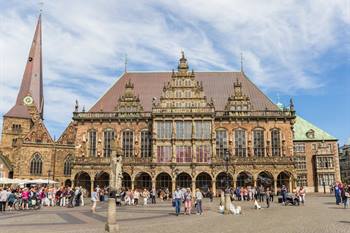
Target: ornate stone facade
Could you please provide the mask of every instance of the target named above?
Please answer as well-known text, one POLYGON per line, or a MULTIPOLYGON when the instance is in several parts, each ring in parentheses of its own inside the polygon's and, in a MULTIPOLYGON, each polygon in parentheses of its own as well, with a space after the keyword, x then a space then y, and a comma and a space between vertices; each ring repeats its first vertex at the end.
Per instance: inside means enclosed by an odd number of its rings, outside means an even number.
MULTIPOLYGON (((176 71, 170 72, 126 72, 119 79, 89 111, 81 110, 77 101, 73 115, 73 120, 58 140, 52 139, 45 127, 43 119, 43 96, 31 92, 42 88, 32 87, 31 77, 38 76, 42 80, 41 66, 36 66, 32 69, 26 69, 16 104, 4 117, 0 150, 11 164, 11 176, 18 178, 52 178, 64 184, 83 186, 89 190, 97 185, 109 186, 111 148, 116 148, 118 155, 122 156, 123 170, 122 186, 128 188, 150 188, 174 190, 176 186, 198 188, 206 191, 210 188, 216 193, 218 189, 223 189, 228 184, 233 187, 237 186, 260 185, 269 186, 276 192, 283 183, 291 190, 295 187, 298 175, 295 165, 293 146, 293 129, 296 117, 293 103, 287 108, 280 109, 267 98, 246 76, 243 72, 191 72, 183 52, 176 71)), ((32 62, 41 65, 41 48, 35 47, 41 44, 41 36, 36 29, 35 41, 40 43, 33 43, 27 66, 32 66, 32 62)), ((39 18, 38 26, 41 33, 41 23, 39 18)))

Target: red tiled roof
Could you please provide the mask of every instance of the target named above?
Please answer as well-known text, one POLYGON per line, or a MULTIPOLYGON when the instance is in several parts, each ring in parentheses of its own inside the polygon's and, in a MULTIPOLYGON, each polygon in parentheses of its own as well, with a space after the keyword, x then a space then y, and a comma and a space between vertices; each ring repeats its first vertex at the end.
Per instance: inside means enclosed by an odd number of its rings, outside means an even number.
MULTIPOLYGON (((216 111, 223 111, 227 102, 228 98, 233 92, 234 82, 237 80, 242 83, 242 92, 251 98, 252 110, 278 110, 275 104, 261 91, 243 74, 240 72, 195 72, 195 80, 203 82, 203 89, 208 101, 213 98, 216 111)), ((164 84, 170 81, 172 73, 170 72, 126 72, 117 81, 97 102, 89 111, 92 112, 97 112, 101 110, 105 112, 113 112, 118 100, 119 96, 124 93, 126 82, 130 79, 134 86, 135 95, 139 95, 141 103, 145 111, 151 111, 152 107, 152 100, 154 96, 159 100, 160 95, 161 96, 164 84)))
POLYGON ((44 103, 43 92, 43 88, 42 65, 42 46, 41 19, 41 15, 40 15, 37 23, 34 37, 32 43, 27 62, 23 76, 21 86, 17 98, 15 106, 10 109, 10 111, 3 116, 12 117, 31 118, 27 110, 27 107, 23 105, 23 99, 29 94, 33 99, 38 111, 42 117, 43 113, 44 103))

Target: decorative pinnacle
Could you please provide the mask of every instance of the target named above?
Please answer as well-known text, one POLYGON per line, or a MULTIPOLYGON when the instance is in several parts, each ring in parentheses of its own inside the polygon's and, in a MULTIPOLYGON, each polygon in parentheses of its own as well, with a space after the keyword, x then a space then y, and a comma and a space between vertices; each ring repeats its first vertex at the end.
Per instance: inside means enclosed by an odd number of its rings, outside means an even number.
POLYGON ((244 73, 243 66, 243 61, 244 57, 243 59, 243 54, 241 51, 240 55, 241 65, 240 70, 241 68, 241 73, 244 73))

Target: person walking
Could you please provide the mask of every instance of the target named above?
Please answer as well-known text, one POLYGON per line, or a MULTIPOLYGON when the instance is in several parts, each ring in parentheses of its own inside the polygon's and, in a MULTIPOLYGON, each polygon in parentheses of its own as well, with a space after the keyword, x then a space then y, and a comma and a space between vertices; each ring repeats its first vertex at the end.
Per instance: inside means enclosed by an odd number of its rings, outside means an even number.
POLYGON ((299 190, 299 195, 300 201, 304 206, 305 200, 305 194, 306 194, 305 190, 303 186, 301 186, 299 190))
POLYGON ((6 206, 8 195, 7 191, 5 190, 7 189, 0 188, 0 212, 5 212, 6 206))
POLYGON ((349 193, 350 189, 349 191, 349 186, 348 186, 345 184, 344 183, 343 189, 341 191, 341 197, 343 202, 344 208, 344 209, 348 208, 349 204, 349 199, 350 195, 349 193))
POLYGON ((281 190, 282 200, 282 204, 285 205, 287 193, 287 189, 285 185, 282 185, 281 190))
POLYGON ((156 197, 157 193, 155 188, 153 188, 151 192, 151 202, 152 204, 156 204, 156 197))
POLYGON ((136 205, 138 205, 138 201, 140 197, 140 193, 136 188, 133 194, 134 205, 138 206, 136 205))
POLYGON ((98 195, 95 187, 94 190, 91 194, 91 199, 92 205, 91 210, 94 214, 96 211, 96 204, 98 200, 98 195))
POLYGON ((10 190, 9 188, 9 191, 7 201, 9 208, 10 212, 11 211, 14 209, 13 205, 16 199, 15 192, 15 190, 10 190))
POLYGON ((145 188, 142 194, 143 200, 143 205, 146 206, 147 206, 147 204, 149 196, 149 191, 145 188))
POLYGON ((202 203, 203 195, 201 191, 200 193, 200 191, 197 187, 195 195, 195 203, 197 215, 202 215, 203 212, 202 207, 202 203))
POLYGON ((191 214, 192 204, 192 193, 190 189, 191 188, 187 188, 185 194, 184 193, 185 205, 185 214, 189 215, 191 214))
POLYGON ((270 200, 271 192, 269 186, 268 188, 267 186, 265 194, 266 198, 267 209, 268 208, 270 207, 270 200))
POLYGON ((175 207, 176 215, 178 216, 180 214, 181 202, 183 199, 183 194, 181 190, 180 191, 180 187, 177 187, 176 191, 173 194, 173 199, 175 203, 175 207))

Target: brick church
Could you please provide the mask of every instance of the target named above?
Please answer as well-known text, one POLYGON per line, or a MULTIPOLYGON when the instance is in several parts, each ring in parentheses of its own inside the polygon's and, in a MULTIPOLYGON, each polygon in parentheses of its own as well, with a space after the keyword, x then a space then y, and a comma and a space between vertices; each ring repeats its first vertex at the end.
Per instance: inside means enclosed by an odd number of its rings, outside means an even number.
POLYGON ((139 188, 173 189, 177 186, 217 191, 224 188, 228 183, 231 187, 261 185, 271 187, 276 193, 283 184, 291 190, 303 184, 310 191, 318 191, 327 188, 340 178, 337 139, 297 115, 292 99, 289 106, 276 105, 248 78, 242 69, 237 72, 204 72, 191 70, 183 52, 176 68, 169 72, 124 72, 103 96, 87 111, 76 104, 72 120, 57 141, 51 137, 44 123, 44 98, 42 64, 42 32, 41 15, 39 17, 15 105, 3 117, 3 125, 0 149, 0 176, 29 179, 48 178, 58 181, 63 185, 78 185, 90 190, 96 185, 109 186, 110 156, 113 147, 123 158, 123 187, 132 189, 139 188))

